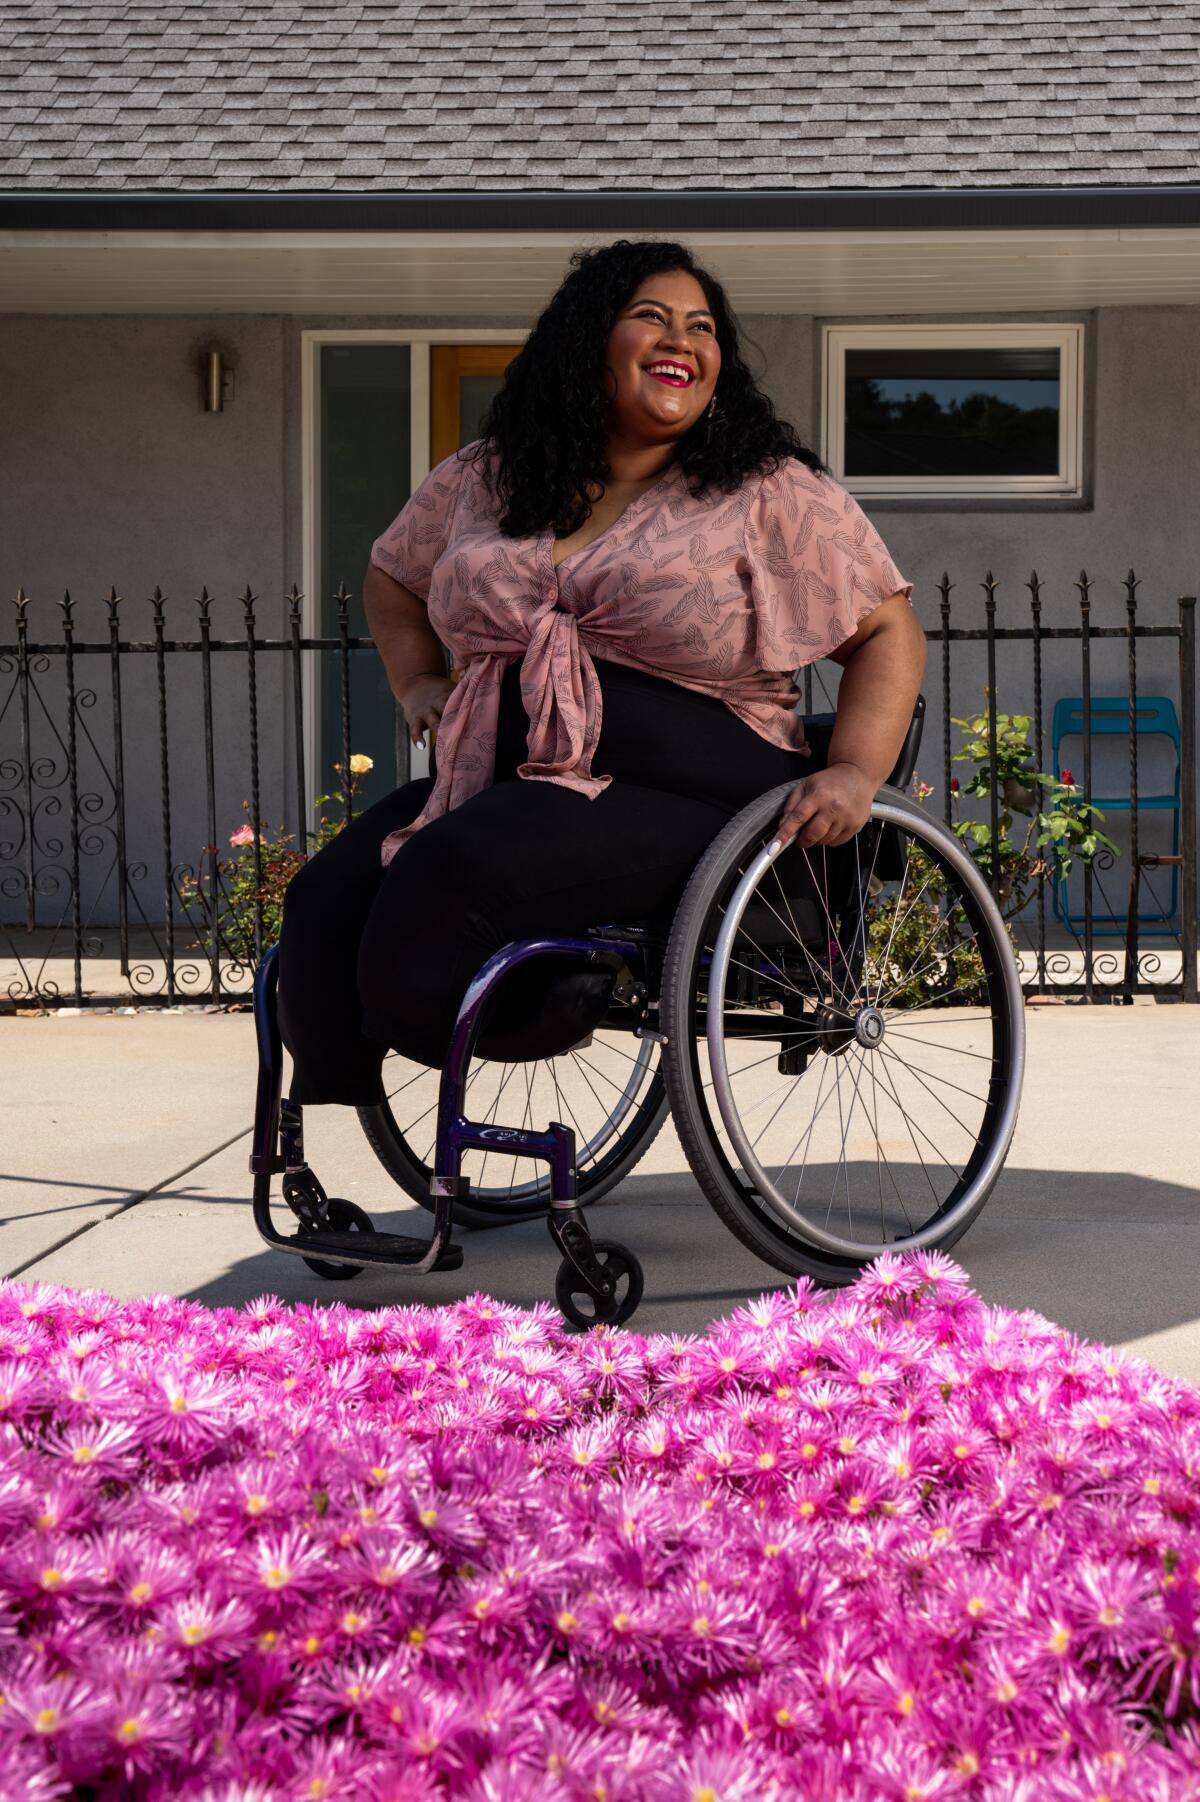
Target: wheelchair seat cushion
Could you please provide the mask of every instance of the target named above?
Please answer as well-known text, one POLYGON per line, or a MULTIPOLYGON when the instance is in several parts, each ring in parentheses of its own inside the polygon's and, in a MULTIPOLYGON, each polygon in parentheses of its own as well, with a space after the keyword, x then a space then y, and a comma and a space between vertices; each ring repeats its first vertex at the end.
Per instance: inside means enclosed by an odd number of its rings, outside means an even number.
POLYGON ((477 1055, 487 1060, 518 1063, 558 1056, 590 1035, 601 1022, 611 1002, 616 971, 593 964, 572 964, 538 959, 512 970, 498 989, 493 1015, 485 1022, 477 1044, 477 1055))

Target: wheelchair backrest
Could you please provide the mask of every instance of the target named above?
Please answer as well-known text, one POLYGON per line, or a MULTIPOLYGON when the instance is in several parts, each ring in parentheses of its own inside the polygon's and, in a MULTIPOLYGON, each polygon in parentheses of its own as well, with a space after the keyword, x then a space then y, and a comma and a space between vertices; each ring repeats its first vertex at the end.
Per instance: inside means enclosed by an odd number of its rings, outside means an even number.
MULTIPOLYGON (((926 709, 925 696, 918 695, 914 707, 911 721, 895 765, 887 780, 891 786, 904 789, 912 779, 920 746, 926 709)), ((836 712, 804 715, 805 734, 815 764, 821 768, 827 763, 829 746, 837 717, 836 712)))

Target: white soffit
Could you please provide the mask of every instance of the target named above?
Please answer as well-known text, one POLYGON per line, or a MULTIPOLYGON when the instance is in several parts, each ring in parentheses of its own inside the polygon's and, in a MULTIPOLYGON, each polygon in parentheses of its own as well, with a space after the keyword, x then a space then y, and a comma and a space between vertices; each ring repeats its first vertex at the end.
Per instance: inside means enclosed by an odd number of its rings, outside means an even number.
MULTIPOLYGON (((108 232, 12 231, 0 233, 0 311, 11 313, 283 313, 530 320, 561 279, 571 249, 618 235, 550 233, 108 232)), ((725 284, 739 312, 855 316, 1077 309, 1098 306, 1200 305, 1200 228, 1100 228, 1055 231, 730 233, 694 231, 681 236, 725 284)))

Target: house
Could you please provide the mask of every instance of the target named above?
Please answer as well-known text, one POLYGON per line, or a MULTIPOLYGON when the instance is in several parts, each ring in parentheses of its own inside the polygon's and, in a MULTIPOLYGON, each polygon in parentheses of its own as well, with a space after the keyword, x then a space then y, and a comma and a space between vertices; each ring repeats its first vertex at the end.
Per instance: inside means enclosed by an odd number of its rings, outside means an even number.
MULTIPOLYGON (((480 8, 423 0, 268 0, 248 10, 224 0, 0 0, 5 79, 0 107, 0 549, 8 645, 20 588, 30 643, 61 639, 60 599, 69 590, 76 641, 103 647, 116 588, 120 638, 152 646, 157 588, 168 639, 197 641, 203 588, 214 642, 245 641, 247 584, 260 637, 288 639, 288 589, 297 584, 304 638, 338 636, 337 587, 345 583, 352 635, 368 547, 428 467, 465 437, 575 246, 640 234, 684 239, 727 285, 775 399, 877 522, 932 631, 947 571, 955 625, 984 625, 983 577, 995 575, 999 624, 1029 625, 1029 573, 1040 576, 1045 625, 1079 623, 1079 572, 1087 570, 1094 622, 1122 625, 1131 566, 1142 620, 1170 626, 1200 564, 1200 87, 1200 21, 1194 5, 940 0, 715 0, 678 17, 619 0, 596 13, 566 0, 507 0, 480 8)), ((241 819, 249 756, 245 656, 214 652, 213 731, 206 740, 198 657, 167 659, 168 849, 152 656, 124 687, 125 865, 141 865, 147 918, 164 858, 194 862, 209 836, 204 745, 211 741, 217 837, 241 819)), ((264 816, 294 822, 301 774, 308 806, 342 752, 338 659, 304 652, 306 760, 301 771, 286 658, 262 653, 258 727, 264 816)), ((405 773, 404 744, 371 653, 351 651, 353 750, 374 756, 377 791, 405 773)), ((79 781, 111 821, 107 662, 97 649, 77 658, 97 755, 79 781)), ((26 919, 37 858, 62 866, 30 820, 0 846, 18 923, 26 919)), ((109 840, 82 858, 83 911, 101 923, 115 918, 109 840)), ((1177 694, 1174 640, 1140 646, 1142 689, 1177 694)), ((1045 700, 1079 691, 1079 645, 1047 646, 1045 700)), ((1001 704, 1028 700, 1028 646, 1002 647, 1001 704)), ((1118 690, 1126 680, 1123 642, 1093 651, 1095 685, 1118 690)), ((941 781, 941 687, 930 666, 929 779, 941 781)), ((983 652, 964 646, 956 707, 978 706, 983 652)), ((15 700, 0 723, 0 755, 24 768, 15 700)), ((62 659, 35 686, 59 694, 62 659)))

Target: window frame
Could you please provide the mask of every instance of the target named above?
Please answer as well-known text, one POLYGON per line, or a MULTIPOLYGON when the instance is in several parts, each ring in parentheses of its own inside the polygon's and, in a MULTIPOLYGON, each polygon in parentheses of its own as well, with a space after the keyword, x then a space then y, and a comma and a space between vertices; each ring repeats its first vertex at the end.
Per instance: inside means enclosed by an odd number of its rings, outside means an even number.
POLYGON ((857 497, 874 497, 955 500, 1003 497, 1066 499, 1083 499, 1084 398, 1083 393, 1084 323, 1045 323, 964 322, 948 324, 832 324, 822 327, 822 410, 820 452, 836 479, 857 497), (1059 468, 1058 475, 994 476, 845 476, 845 354, 847 350, 944 349, 1002 349, 1006 348, 1056 348, 1060 354, 1059 468))

